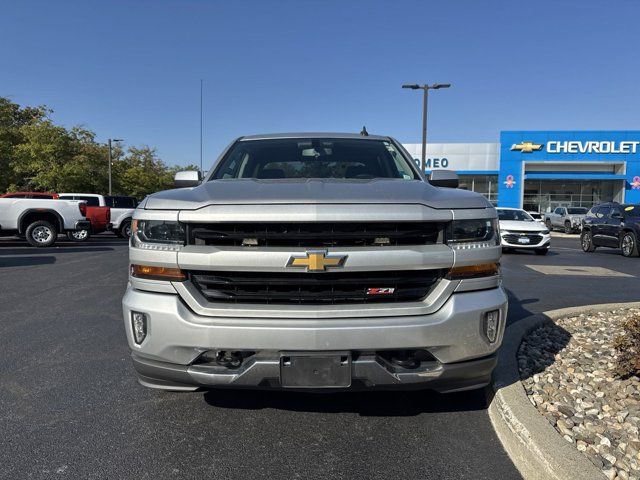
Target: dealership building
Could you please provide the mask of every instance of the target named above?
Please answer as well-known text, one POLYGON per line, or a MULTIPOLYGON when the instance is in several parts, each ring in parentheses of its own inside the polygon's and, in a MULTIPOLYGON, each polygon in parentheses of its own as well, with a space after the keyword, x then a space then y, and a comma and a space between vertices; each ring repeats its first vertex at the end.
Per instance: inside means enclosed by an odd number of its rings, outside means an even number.
MULTIPOLYGON (((448 169, 458 172, 461 187, 484 195, 496 206, 523 208, 531 211, 548 212, 559 206, 579 206, 590 207, 595 204, 610 201, 625 203, 640 203, 640 131, 503 131, 500 135, 500 143, 451 143, 427 144, 427 172, 436 169, 448 169)), ((405 148, 418 162, 421 157, 421 144, 404 144, 405 148)))

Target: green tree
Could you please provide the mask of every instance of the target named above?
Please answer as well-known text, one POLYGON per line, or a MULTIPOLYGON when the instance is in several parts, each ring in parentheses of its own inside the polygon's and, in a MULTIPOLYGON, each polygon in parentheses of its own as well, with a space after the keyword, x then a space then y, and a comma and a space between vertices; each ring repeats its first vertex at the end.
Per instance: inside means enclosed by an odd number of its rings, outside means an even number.
POLYGON ((0 191, 5 191, 13 184, 20 181, 20 177, 14 170, 13 166, 15 159, 14 151, 15 147, 23 143, 24 140, 22 131, 24 127, 35 124, 44 120, 50 112, 46 107, 21 107, 7 98, 0 97, 0 191))
MULTIPOLYGON (((54 123, 48 116, 53 112, 45 107, 22 107, 0 96, 0 192, 20 190, 107 193, 108 185, 108 147, 96 141, 94 132, 82 127, 65 128, 54 123)), ((186 167, 169 167, 158 157, 155 149, 149 146, 129 148, 126 152, 116 146, 113 150, 112 173, 114 194, 132 195, 140 198, 157 191, 172 188, 174 173, 186 167)), ((191 164, 187 169, 198 169, 191 164)))

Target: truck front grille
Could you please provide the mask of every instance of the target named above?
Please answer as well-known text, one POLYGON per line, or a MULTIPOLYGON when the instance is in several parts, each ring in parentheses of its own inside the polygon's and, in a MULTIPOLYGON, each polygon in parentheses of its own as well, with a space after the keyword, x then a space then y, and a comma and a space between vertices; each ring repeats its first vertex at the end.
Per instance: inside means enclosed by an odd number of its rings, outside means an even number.
POLYGON ((322 273, 227 272, 193 271, 188 272, 188 278, 207 300, 213 302, 275 304, 306 304, 310 305, 382 303, 419 301, 428 295, 442 275, 442 270, 419 270, 413 271, 379 272, 334 272, 322 273))
POLYGON ((332 222, 302 223, 286 222, 284 223, 229 223, 187 224, 187 236, 189 245, 236 246, 306 247, 384 246, 436 244, 445 225, 433 222, 332 222))

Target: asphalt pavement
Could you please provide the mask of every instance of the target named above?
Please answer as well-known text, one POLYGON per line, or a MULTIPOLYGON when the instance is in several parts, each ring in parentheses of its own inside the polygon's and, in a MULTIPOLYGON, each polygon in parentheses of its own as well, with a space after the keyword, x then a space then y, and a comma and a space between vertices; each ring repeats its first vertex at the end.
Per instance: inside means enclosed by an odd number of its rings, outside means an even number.
MULTIPOLYGON (((328 394, 308 394, 285 392, 219 391, 187 393, 165 393, 142 388, 135 380, 123 329, 120 301, 127 282, 127 242, 104 234, 83 245, 61 242, 57 248, 34 249, 14 239, 0 239, 0 478, 89 478, 93 479, 196 478, 304 478, 505 479, 520 478, 491 429, 484 391, 443 395, 429 392, 371 392, 328 394)), ((504 279, 511 298, 509 321, 513 322, 532 312, 583 304, 638 300, 640 259, 624 259, 614 251, 581 252, 576 238, 554 238, 552 252, 543 258, 526 252, 503 256, 504 279), (538 269, 560 267, 560 274, 538 269)))

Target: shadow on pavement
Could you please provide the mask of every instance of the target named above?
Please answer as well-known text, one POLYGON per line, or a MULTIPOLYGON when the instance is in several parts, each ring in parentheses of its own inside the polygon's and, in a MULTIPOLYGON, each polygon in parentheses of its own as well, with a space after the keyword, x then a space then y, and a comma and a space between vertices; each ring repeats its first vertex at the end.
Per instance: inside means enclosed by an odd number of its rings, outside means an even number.
POLYGON ((519 299, 513 291, 505 288, 508 297, 509 305, 507 324, 507 329, 512 324, 533 314, 534 313, 526 308, 525 305, 539 302, 540 298, 519 299))
POLYGON ((3 256, 18 255, 27 255, 50 254, 70 253, 91 252, 98 252, 113 251, 113 248, 106 246, 96 246, 89 245, 81 247, 74 246, 72 247, 50 247, 40 248, 27 246, 22 248, 4 248, 0 245, 0 259, 4 260, 3 256))
POLYGON ((208 404, 215 407, 252 410, 273 409, 301 412, 328 413, 356 413, 362 416, 381 417, 395 417, 415 416, 426 413, 450 412, 484 410, 487 406, 485 389, 457 393, 443 394, 427 390, 411 391, 385 391, 322 393, 306 393, 287 391, 260 391, 256 394, 247 395, 247 390, 234 390, 218 389, 205 391, 204 399, 208 404))
POLYGON ((13 267, 32 266, 39 265, 52 264, 56 262, 56 258, 53 256, 23 256, 1 257, 0 255, 0 268, 7 267, 13 267))

